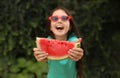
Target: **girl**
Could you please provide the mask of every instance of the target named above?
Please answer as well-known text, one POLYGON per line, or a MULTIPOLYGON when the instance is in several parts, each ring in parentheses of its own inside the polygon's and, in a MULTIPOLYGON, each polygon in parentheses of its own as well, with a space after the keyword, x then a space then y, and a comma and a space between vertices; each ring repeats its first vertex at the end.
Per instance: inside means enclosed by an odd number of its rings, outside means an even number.
MULTIPOLYGON (((83 49, 81 48, 76 48, 70 49, 68 53, 69 53, 68 58, 60 60, 48 60, 47 57, 49 55, 42 50, 38 48, 33 48, 35 59, 36 57, 37 61, 48 61, 48 66, 49 70, 48 73, 47 78, 82 78, 82 62, 81 60, 83 56, 83 49)), ((59 7, 57 8, 52 11, 50 16, 49 17, 49 22, 48 26, 49 25, 47 29, 49 35, 48 38, 53 39, 64 41, 76 42, 77 40, 81 39, 78 31, 74 24, 71 16, 66 9, 59 7)), ((82 48, 82 45, 81 46, 82 48)))

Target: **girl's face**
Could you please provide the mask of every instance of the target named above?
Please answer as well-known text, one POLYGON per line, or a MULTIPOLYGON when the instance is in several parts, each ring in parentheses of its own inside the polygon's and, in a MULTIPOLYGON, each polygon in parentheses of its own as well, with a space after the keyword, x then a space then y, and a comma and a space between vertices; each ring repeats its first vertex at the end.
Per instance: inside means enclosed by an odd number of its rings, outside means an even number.
POLYGON ((52 20, 51 21, 50 26, 51 24, 50 29, 53 33, 55 37, 55 38, 62 37, 67 38, 67 34, 70 29, 70 24, 69 19, 71 19, 71 17, 67 17, 69 16, 61 9, 57 9, 59 10, 54 11, 51 17, 48 18, 52 20))

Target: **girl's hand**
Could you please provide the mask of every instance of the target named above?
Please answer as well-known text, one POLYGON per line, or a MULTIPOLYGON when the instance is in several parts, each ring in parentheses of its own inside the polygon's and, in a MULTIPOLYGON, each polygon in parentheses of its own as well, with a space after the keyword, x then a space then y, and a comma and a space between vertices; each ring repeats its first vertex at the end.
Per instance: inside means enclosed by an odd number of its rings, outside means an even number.
POLYGON ((70 49, 68 53, 69 53, 68 57, 73 60, 76 61, 80 60, 83 56, 83 49, 81 48, 72 48, 74 49, 70 49))
POLYGON ((42 61, 47 61, 47 58, 48 54, 42 50, 38 48, 33 48, 34 54, 35 57, 37 61, 41 62, 42 61))

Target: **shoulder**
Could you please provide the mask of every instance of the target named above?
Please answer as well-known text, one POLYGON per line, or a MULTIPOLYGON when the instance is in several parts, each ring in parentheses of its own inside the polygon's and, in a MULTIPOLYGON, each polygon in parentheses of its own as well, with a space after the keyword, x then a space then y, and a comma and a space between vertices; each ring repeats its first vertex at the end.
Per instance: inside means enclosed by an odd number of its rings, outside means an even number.
MULTIPOLYGON (((79 38, 75 35, 74 34, 70 35, 70 37, 68 39, 68 41, 72 42, 76 42, 78 39, 79 38)), ((49 39, 54 39, 50 36, 46 37, 49 39)))
POLYGON ((54 39, 50 36, 46 37, 49 39, 54 39))
POLYGON ((68 41, 73 42, 77 41, 78 39, 79 38, 75 35, 71 35, 68 39, 68 41))

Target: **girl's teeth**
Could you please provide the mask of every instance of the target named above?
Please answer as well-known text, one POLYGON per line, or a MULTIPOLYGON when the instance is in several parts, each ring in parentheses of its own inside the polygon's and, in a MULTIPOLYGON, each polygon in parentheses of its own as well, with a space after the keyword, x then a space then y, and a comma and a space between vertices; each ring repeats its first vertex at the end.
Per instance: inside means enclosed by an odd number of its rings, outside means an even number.
POLYGON ((59 27, 63 27, 61 26, 56 26, 59 27))

